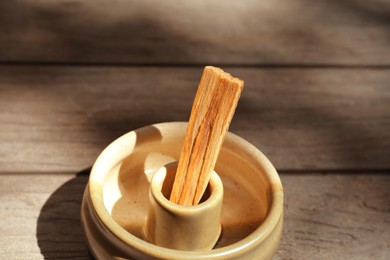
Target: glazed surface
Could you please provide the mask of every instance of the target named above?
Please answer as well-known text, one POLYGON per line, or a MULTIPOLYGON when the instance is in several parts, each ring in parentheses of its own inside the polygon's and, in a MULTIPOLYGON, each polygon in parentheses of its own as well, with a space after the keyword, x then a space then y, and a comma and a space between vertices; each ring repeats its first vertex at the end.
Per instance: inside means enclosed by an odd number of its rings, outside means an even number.
MULTIPOLYGON (((161 138, 153 138, 148 141, 143 141, 136 145, 134 152, 123 161, 118 167, 114 167, 106 177, 103 189, 104 202, 107 210, 116 222, 128 232, 141 239, 147 241, 144 232, 144 228, 148 210, 149 202, 148 196, 150 179, 153 173, 160 167, 170 162, 177 160, 181 147, 181 142, 167 140, 156 132, 154 136, 161 136, 161 138)), ((216 170, 221 178, 224 186, 224 196, 221 216, 222 234, 216 248, 232 244, 243 239, 255 230, 263 221, 268 209, 270 187, 266 185, 260 173, 243 158, 226 148, 222 150, 216 166, 216 170)))

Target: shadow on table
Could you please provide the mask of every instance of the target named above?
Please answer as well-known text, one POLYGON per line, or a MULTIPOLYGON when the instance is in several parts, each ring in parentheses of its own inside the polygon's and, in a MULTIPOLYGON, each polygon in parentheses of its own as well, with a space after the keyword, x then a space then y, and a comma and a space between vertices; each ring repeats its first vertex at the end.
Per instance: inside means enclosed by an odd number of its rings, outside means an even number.
POLYGON ((80 222, 80 209, 84 190, 88 181, 90 169, 86 169, 76 174, 74 178, 70 180, 57 189, 48 199, 42 208, 38 217, 36 234, 37 242, 41 252, 45 259, 63 258, 76 259, 93 259, 86 245, 80 222))

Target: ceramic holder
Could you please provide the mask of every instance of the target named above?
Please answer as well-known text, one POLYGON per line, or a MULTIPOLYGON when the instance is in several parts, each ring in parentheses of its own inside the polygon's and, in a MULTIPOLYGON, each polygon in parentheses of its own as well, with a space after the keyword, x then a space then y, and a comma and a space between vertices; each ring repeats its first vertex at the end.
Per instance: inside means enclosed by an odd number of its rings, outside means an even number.
MULTIPOLYGON (((221 212, 221 220, 222 232, 216 245, 210 250, 197 251, 193 250, 179 250, 157 245, 144 236, 149 212, 150 178, 162 167, 172 162, 178 161, 187 129, 187 123, 179 122, 170 122, 147 126, 128 133, 120 137, 107 146, 94 163, 84 195, 81 210, 81 223, 88 246, 95 259, 158 259, 181 260, 190 259, 205 260, 271 259, 277 249, 282 232, 283 222, 283 187, 275 168, 261 151, 237 135, 228 132, 219 155, 215 170, 223 182, 223 198, 221 212)), ((197 231, 186 235, 192 238, 197 231)))
POLYGON ((173 203, 168 200, 177 168, 177 161, 161 167, 154 175, 151 181, 149 196, 150 203, 145 233, 149 241, 159 246, 178 250, 191 251, 202 251, 212 249, 218 240, 221 233, 221 228, 220 217, 223 194, 223 187, 222 182, 217 173, 213 172, 207 189, 201 203, 195 206, 183 206, 173 203))

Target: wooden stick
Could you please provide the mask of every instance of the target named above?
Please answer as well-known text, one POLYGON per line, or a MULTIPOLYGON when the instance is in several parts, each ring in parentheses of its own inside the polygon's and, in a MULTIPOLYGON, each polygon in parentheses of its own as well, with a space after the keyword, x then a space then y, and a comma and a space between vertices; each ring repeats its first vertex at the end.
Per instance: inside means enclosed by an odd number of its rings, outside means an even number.
POLYGON ((203 72, 194 101, 184 142, 179 161, 176 175, 171 194, 170 201, 182 205, 197 205, 207 187, 212 171, 215 166, 219 152, 233 116, 244 85, 243 81, 237 78, 232 77, 231 75, 216 67, 206 66, 203 72))

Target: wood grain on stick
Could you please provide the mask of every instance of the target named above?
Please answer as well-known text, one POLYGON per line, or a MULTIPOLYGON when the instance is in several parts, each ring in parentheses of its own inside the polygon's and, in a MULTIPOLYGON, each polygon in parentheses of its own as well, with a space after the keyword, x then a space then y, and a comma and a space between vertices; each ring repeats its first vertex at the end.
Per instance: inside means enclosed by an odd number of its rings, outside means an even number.
POLYGON ((171 201, 180 205, 195 205, 199 203, 208 184, 211 173, 214 168, 220 149, 234 113, 244 85, 242 80, 233 77, 229 74, 218 68, 206 66, 203 72, 194 101, 185 138, 178 165, 178 167, 170 199, 171 201))

